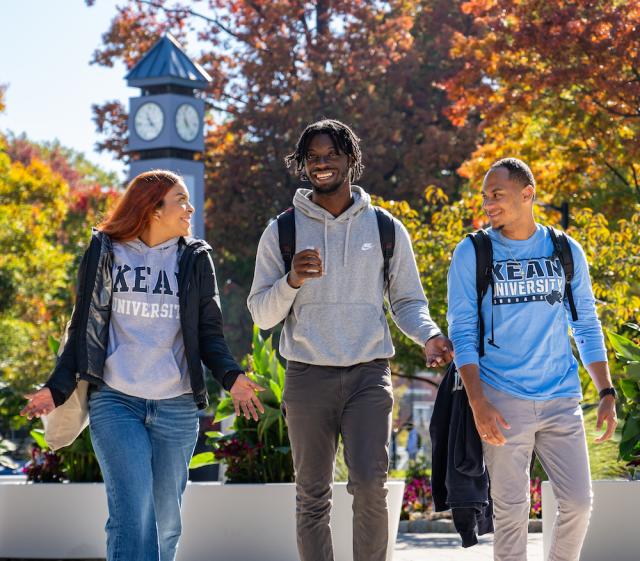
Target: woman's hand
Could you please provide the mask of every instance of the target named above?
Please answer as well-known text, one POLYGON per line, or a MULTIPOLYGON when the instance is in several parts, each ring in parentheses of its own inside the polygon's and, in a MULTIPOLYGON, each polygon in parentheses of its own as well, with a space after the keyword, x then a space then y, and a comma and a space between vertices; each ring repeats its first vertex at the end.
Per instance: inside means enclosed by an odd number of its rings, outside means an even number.
POLYGON ((28 401, 27 405, 21 410, 20 415, 25 416, 29 419, 36 417, 38 418, 51 412, 56 407, 50 390, 49 388, 42 388, 36 392, 28 394, 24 396, 28 401))
POLYGON ((244 374, 239 374, 230 391, 233 402, 236 416, 240 416, 241 410, 247 420, 252 417, 255 421, 258 421, 258 414, 256 408, 262 413, 264 413, 264 408, 255 391, 265 391, 265 389, 251 380, 244 374))

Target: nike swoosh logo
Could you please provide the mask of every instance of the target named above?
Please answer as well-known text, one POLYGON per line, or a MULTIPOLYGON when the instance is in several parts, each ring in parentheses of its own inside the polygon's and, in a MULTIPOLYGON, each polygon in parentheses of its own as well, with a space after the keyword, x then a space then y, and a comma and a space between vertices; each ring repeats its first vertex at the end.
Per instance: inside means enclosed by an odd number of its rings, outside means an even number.
POLYGON ((373 244, 371 243, 364 243, 361 248, 362 251, 366 251, 371 249, 373 248, 373 244))

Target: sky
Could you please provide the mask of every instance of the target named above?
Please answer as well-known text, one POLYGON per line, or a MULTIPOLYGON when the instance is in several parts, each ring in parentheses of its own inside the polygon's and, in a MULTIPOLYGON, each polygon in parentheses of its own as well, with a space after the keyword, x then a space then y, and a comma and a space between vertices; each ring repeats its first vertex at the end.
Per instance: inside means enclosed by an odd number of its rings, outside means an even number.
POLYGON ((8 84, 6 99, 7 108, 0 116, 0 130, 19 134, 24 132, 31 140, 48 141, 59 139, 62 144, 82 152, 92 161, 108 171, 116 171, 122 178, 126 169, 109 154, 98 154, 94 148, 97 136, 91 110, 91 104, 117 99, 127 106, 129 97, 136 97, 141 91, 136 88, 128 88, 124 79, 127 70, 120 62, 111 69, 89 64, 93 52, 101 43, 101 38, 115 15, 117 2, 113 0, 96 0, 94 7, 87 7, 83 0, 0 0, 2 8, 2 20, 0 24, 0 84, 8 84))

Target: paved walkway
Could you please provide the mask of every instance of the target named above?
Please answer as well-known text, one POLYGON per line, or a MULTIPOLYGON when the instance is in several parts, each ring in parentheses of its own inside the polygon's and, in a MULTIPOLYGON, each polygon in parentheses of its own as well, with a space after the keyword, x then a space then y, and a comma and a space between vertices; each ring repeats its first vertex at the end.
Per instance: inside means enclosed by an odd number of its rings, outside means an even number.
MULTIPOLYGON (((393 561, 493 561, 492 536, 480 536, 478 544, 470 548, 462 548, 460 538, 454 534, 398 534, 393 561)), ((527 561, 543 561, 542 540, 542 533, 529 534, 527 561)))

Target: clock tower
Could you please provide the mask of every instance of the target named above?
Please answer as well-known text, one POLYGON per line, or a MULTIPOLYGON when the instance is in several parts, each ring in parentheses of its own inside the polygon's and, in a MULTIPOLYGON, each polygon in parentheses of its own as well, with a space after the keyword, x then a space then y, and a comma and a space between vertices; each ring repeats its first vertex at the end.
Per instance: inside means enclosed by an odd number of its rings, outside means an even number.
POLYGON ((175 38, 165 33, 127 74, 126 78, 128 86, 142 88, 141 97, 130 98, 128 127, 129 133, 128 152, 131 156, 130 179, 142 172, 157 168, 168 169, 183 176, 195 210, 192 229, 193 236, 204 238, 204 165, 202 158, 204 147, 203 121, 205 105, 203 100, 196 96, 196 92, 206 88, 211 78, 201 66, 189 58, 175 38))

